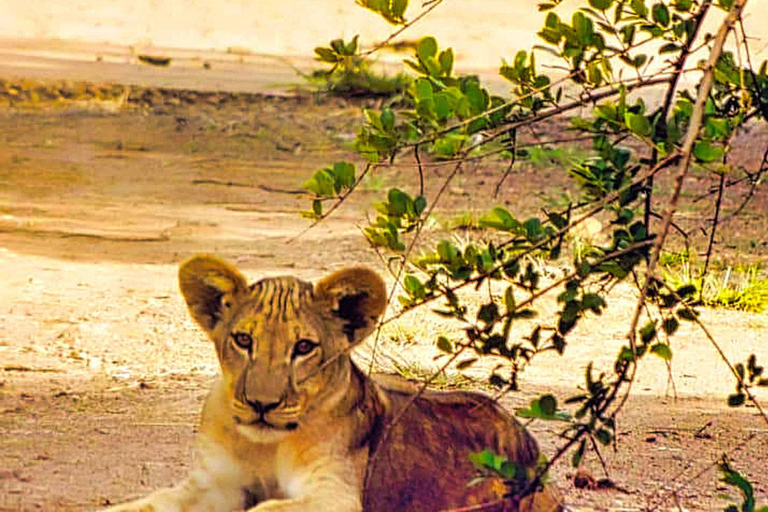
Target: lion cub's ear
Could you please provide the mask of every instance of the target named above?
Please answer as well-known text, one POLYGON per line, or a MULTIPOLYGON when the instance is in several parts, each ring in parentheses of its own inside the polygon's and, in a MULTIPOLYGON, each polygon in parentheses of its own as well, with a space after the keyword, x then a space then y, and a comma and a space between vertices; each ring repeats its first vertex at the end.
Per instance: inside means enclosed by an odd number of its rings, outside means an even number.
POLYGON ((387 302, 387 293, 385 283, 377 273, 367 268, 361 267, 351 267, 335 272, 318 282, 315 287, 314 293, 316 300, 320 302, 326 313, 339 320, 339 328, 351 344, 356 344, 363 340, 373 329, 386 308, 387 302))
POLYGON ((198 255, 188 260, 182 264, 179 270, 179 281, 181 290, 193 318, 206 332, 211 333, 222 319, 226 308, 230 307, 234 301, 246 293, 248 286, 244 277, 235 269, 226 263, 214 257, 206 255, 198 255))

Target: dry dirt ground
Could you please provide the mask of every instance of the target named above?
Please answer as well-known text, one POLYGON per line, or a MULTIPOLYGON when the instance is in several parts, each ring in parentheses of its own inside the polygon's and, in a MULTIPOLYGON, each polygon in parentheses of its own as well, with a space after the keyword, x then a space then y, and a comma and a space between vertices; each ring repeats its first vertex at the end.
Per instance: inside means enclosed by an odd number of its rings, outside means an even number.
MULTIPOLYGON (((288 272, 310 280, 341 266, 361 262, 383 269, 359 233, 365 209, 391 185, 407 186, 416 180, 411 165, 383 170, 364 182, 360 193, 328 220, 310 231, 297 212, 309 205, 299 186, 314 169, 340 158, 353 158, 346 148, 358 127, 362 104, 322 98, 162 92, 133 89, 121 104, 122 88, 60 83, 54 96, 70 96, 68 101, 46 99, 52 87, 4 83, 6 106, 0 110, 0 511, 87 510, 142 494, 180 479, 189 467, 197 414, 217 367, 212 349, 188 317, 175 284, 176 264, 197 252, 214 253, 237 264, 252 278, 288 272)), ((575 510, 716 510, 735 494, 718 483, 713 465, 724 452, 753 481, 760 502, 768 503, 768 428, 753 408, 729 409, 723 404, 734 383, 712 348, 696 329, 686 328, 674 340, 675 359, 670 375, 659 360, 643 365, 634 395, 619 423, 617 448, 603 452, 607 469, 618 490, 582 490, 574 488, 566 462, 557 465, 552 477, 575 510)), ((522 391, 503 398, 509 408, 522 406, 543 390, 566 398, 582 383, 584 367, 589 361, 606 371, 623 340, 634 297, 629 287, 619 289, 611 302, 612 317, 590 320, 575 333, 565 356, 545 358, 521 376, 522 391)), ((744 360, 751 352, 766 360, 767 315, 705 310, 703 317, 731 360, 744 360)), ((381 353, 412 368, 429 369, 435 352, 432 333, 442 328, 425 315, 405 317, 385 334, 381 353)), ((431 236, 453 236, 441 230, 456 216, 484 209, 503 166, 469 169, 452 184, 431 236)), ((554 197, 571 186, 548 164, 523 167, 509 179, 497 201, 522 213, 535 211, 535 189, 554 197)), ((767 194, 761 189, 742 219, 729 222, 720 248, 748 261, 765 257, 767 194)), ((768 137, 764 130, 739 141, 741 162, 753 166, 768 137)), ((556 451, 560 424, 531 424, 546 454, 556 451)), ((696 175, 688 198, 708 189, 709 181, 696 175)), ((599 460, 589 455, 585 468, 598 478, 603 476, 599 460)), ((691 206, 681 220, 690 223, 706 215, 691 206)), ((445 176, 445 169, 430 166, 428 178, 445 176)))

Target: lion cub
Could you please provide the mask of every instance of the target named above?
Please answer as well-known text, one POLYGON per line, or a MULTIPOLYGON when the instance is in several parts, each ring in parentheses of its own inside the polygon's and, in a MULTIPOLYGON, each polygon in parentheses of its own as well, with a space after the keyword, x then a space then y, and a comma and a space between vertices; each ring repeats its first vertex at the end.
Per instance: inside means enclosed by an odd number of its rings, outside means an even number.
POLYGON ((250 285, 236 269, 214 257, 201 255, 184 262, 179 271, 180 287, 192 316, 213 341, 222 370, 207 399, 202 413, 196 466, 187 479, 173 488, 158 490, 145 498, 108 509, 114 512, 216 511, 229 512, 247 507, 256 512, 436 511, 493 502, 498 504, 482 510, 561 510, 560 504, 550 488, 539 488, 535 494, 502 500, 507 489, 500 480, 485 479, 480 485, 467 486, 475 471, 468 454, 490 448, 529 470, 538 462, 538 448, 533 438, 511 417, 484 395, 465 392, 425 392, 400 414, 415 392, 407 386, 380 385, 356 368, 348 352, 369 334, 386 307, 387 295, 383 280, 370 269, 356 267, 334 272, 315 285, 290 277, 268 278, 250 285))

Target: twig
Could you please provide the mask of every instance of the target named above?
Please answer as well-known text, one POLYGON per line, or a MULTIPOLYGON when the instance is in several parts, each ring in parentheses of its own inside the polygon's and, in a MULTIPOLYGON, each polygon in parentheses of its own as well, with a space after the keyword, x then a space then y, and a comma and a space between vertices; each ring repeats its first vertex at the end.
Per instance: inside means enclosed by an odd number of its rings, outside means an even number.
POLYGON ((372 48, 360 54, 360 56, 365 57, 370 55, 377 51, 388 44, 406 30, 422 19, 444 1, 442 0, 433 0, 433 3, 425 9, 409 22, 408 22, 393 32, 384 40, 377 44, 372 48))
MULTIPOLYGON (((662 114, 659 118, 658 130, 662 132, 661 136, 666 136, 667 126, 667 119, 670 112, 681 73, 691 53, 692 46, 697 37, 709 8, 711 4, 711 0, 704 0, 699 8, 699 10, 692 18, 695 24, 694 29, 686 41, 678 57, 672 66, 674 71, 670 78, 661 110, 662 114)), ((651 233, 650 224, 653 186, 654 178, 650 177, 646 186, 644 221, 646 232, 651 233)), ((655 145, 652 151, 652 162, 655 163, 658 157, 658 150, 655 145)))
MULTIPOLYGON (((534 293, 522 301, 516 304, 514 310, 501 316, 502 319, 525 307, 552 291, 561 285, 580 275, 580 271, 576 269, 567 274, 534 293)), ((652 244, 652 240, 647 240, 634 243, 624 248, 605 255, 591 263, 590 266, 595 267, 607 262, 625 255, 652 244)), ((499 400, 512 389, 506 388, 492 397, 495 402, 499 400)))
POLYGON ((367 174, 374 168, 374 164, 368 163, 363 171, 354 183, 349 188, 345 193, 338 198, 337 202, 332 205, 321 217, 315 220, 307 227, 298 234, 286 242, 286 245, 290 244, 302 236, 307 232, 316 226, 342 205, 349 196, 359 185, 367 174))
POLYGON ((13 372, 21 372, 44 373, 61 373, 65 370, 55 368, 43 367, 31 367, 19 365, 9 365, 2 367, 2 371, 13 372))
POLYGON ((190 182, 194 185, 218 185, 230 187, 254 188, 258 188, 258 185, 246 183, 229 181, 224 181, 213 179, 195 179, 190 182))
MULTIPOLYGON (((657 497, 653 504, 649 506, 646 510, 651 512, 659 509, 669 496, 675 495, 693 481, 699 479, 718 465, 719 461, 720 460, 710 463, 694 475, 687 479, 674 489, 671 489, 657 497)), ((754 433, 753 433, 731 451, 731 454, 735 453, 741 450, 750 442, 758 436, 754 433)), ((684 474, 685 469, 669 481, 664 484, 667 485, 675 481, 684 474)))
MULTIPOLYGON (((496 155, 509 150, 509 147, 501 147, 471 156, 441 160, 432 162, 421 162, 422 168, 443 167, 452 163, 477 161, 485 159, 490 156, 496 155)), ((537 142, 516 143, 516 148, 519 149, 533 147, 538 147, 546 145, 563 144, 573 142, 592 141, 595 136, 591 134, 587 136, 570 137, 535 141, 537 142)), ((412 163, 406 162, 402 163, 388 163, 386 168, 407 168, 412 167, 412 163)))
POLYGON ((715 237, 717 230, 722 204, 725 180, 725 173, 721 173, 719 182, 718 193, 716 201, 714 217, 712 222, 712 226, 707 248, 704 267, 702 273, 702 277, 707 274, 713 249, 714 245, 715 237))
MULTIPOLYGON (((466 151, 470 151, 503 135, 510 130, 539 122, 544 120, 584 106, 585 103, 594 102, 619 94, 620 88, 611 88, 601 92, 588 92, 581 95, 582 97, 570 103, 553 108, 538 114, 503 126, 480 141, 468 147, 466 151)), ((625 85, 626 90, 630 91, 655 85, 666 83, 668 79, 658 77, 645 80, 638 80, 625 85)))
POLYGON ((211 179, 196 179, 191 182, 194 185, 217 185, 230 187, 249 188, 255 188, 270 192, 294 195, 310 195, 308 191, 301 189, 284 189, 262 184, 252 184, 240 182, 226 181, 211 179))
MULTIPOLYGON (((387 304, 391 303, 393 299, 409 257, 417 241, 426 221, 430 216, 440 198, 462 166, 463 162, 459 161, 452 171, 446 178, 440 189, 430 204, 416 230, 403 256, 402 262, 395 277, 395 282, 391 289, 387 300, 387 304)), ((372 373, 375 360, 375 356, 381 332, 384 322, 380 322, 376 334, 371 354, 371 362, 369 368, 369 374, 372 373)))
POLYGON ((498 195, 502 185, 512 170, 516 160, 517 146, 517 138, 516 129, 512 129, 510 132, 510 136, 512 140, 511 156, 509 164, 507 168, 502 176, 498 182, 495 188, 493 196, 495 199, 498 195))
POLYGON ((601 464, 604 474, 606 478, 611 478, 605 461, 595 440, 593 435, 589 434, 588 437, 590 441, 594 451, 597 456, 599 461, 601 464))
MULTIPOLYGON (((518 261, 543 247, 553 240, 559 237, 598 213, 608 204, 618 199, 620 195, 633 186, 647 179, 647 177, 658 173, 670 165, 674 164, 679 158, 679 154, 673 153, 660 162, 654 167, 631 183, 621 189, 606 197, 588 212, 568 225, 557 231, 547 238, 533 245, 515 256, 514 260, 508 261, 496 266, 490 272, 466 280, 447 289, 448 291, 455 292, 488 277, 488 275, 501 270, 503 266, 518 261)), ((399 318, 415 308, 440 298, 440 295, 434 295, 426 298, 419 302, 382 321, 382 324, 387 324, 399 318)), ((508 241, 497 246, 501 248, 512 242, 508 241)))
POLYGON ((713 336, 704 324, 698 317, 693 309, 685 303, 678 293, 665 283, 664 286, 682 305, 688 312, 693 320, 702 331, 723 361, 737 380, 742 390, 752 403, 753 403, 767 425, 768 425, 768 415, 749 388, 743 377, 737 371, 713 336))
MULTIPOLYGON (((675 180, 676 184, 669 202, 669 207, 663 218, 661 231, 656 240, 648 266, 644 283, 633 314, 628 335, 631 351, 636 357, 637 351, 636 342, 637 328, 644 303, 649 291, 662 248, 668 235, 679 201, 683 186, 693 158, 693 148, 703 121, 705 105, 713 85, 715 66, 723 50, 724 44, 728 34, 740 16, 748 0, 735 0, 728 15, 719 28, 714 40, 699 88, 697 92, 697 97, 681 150, 682 157, 675 180)), ((633 365, 631 376, 624 396, 614 412, 614 416, 623 407, 629 394, 637 365, 633 365)))
POLYGON ((424 177, 422 163, 420 158, 419 149, 418 145, 414 147, 414 156, 417 164, 419 177, 419 195, 424 196, 424 177))

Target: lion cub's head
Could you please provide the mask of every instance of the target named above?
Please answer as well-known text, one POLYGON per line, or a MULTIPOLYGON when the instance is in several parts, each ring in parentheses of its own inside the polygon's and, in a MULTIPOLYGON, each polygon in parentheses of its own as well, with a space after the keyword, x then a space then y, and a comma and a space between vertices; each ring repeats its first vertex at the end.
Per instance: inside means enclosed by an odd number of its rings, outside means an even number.
POLYGON ((335 272, 314 285, 291 277, 267 278, 250 285, 237 270, 217 258, 201 254, 182 264, 179 271, 180 287, 192 316, 214 342, 220 363, 234 420, 242 432, 256 440, 271 440, 297 428, 304 422, 322 414, 343 398, 350 376, 347 349, 361 341, 373 328, 386 307, 386 288, 381 278, 370 269, 355 267, 335 272))

